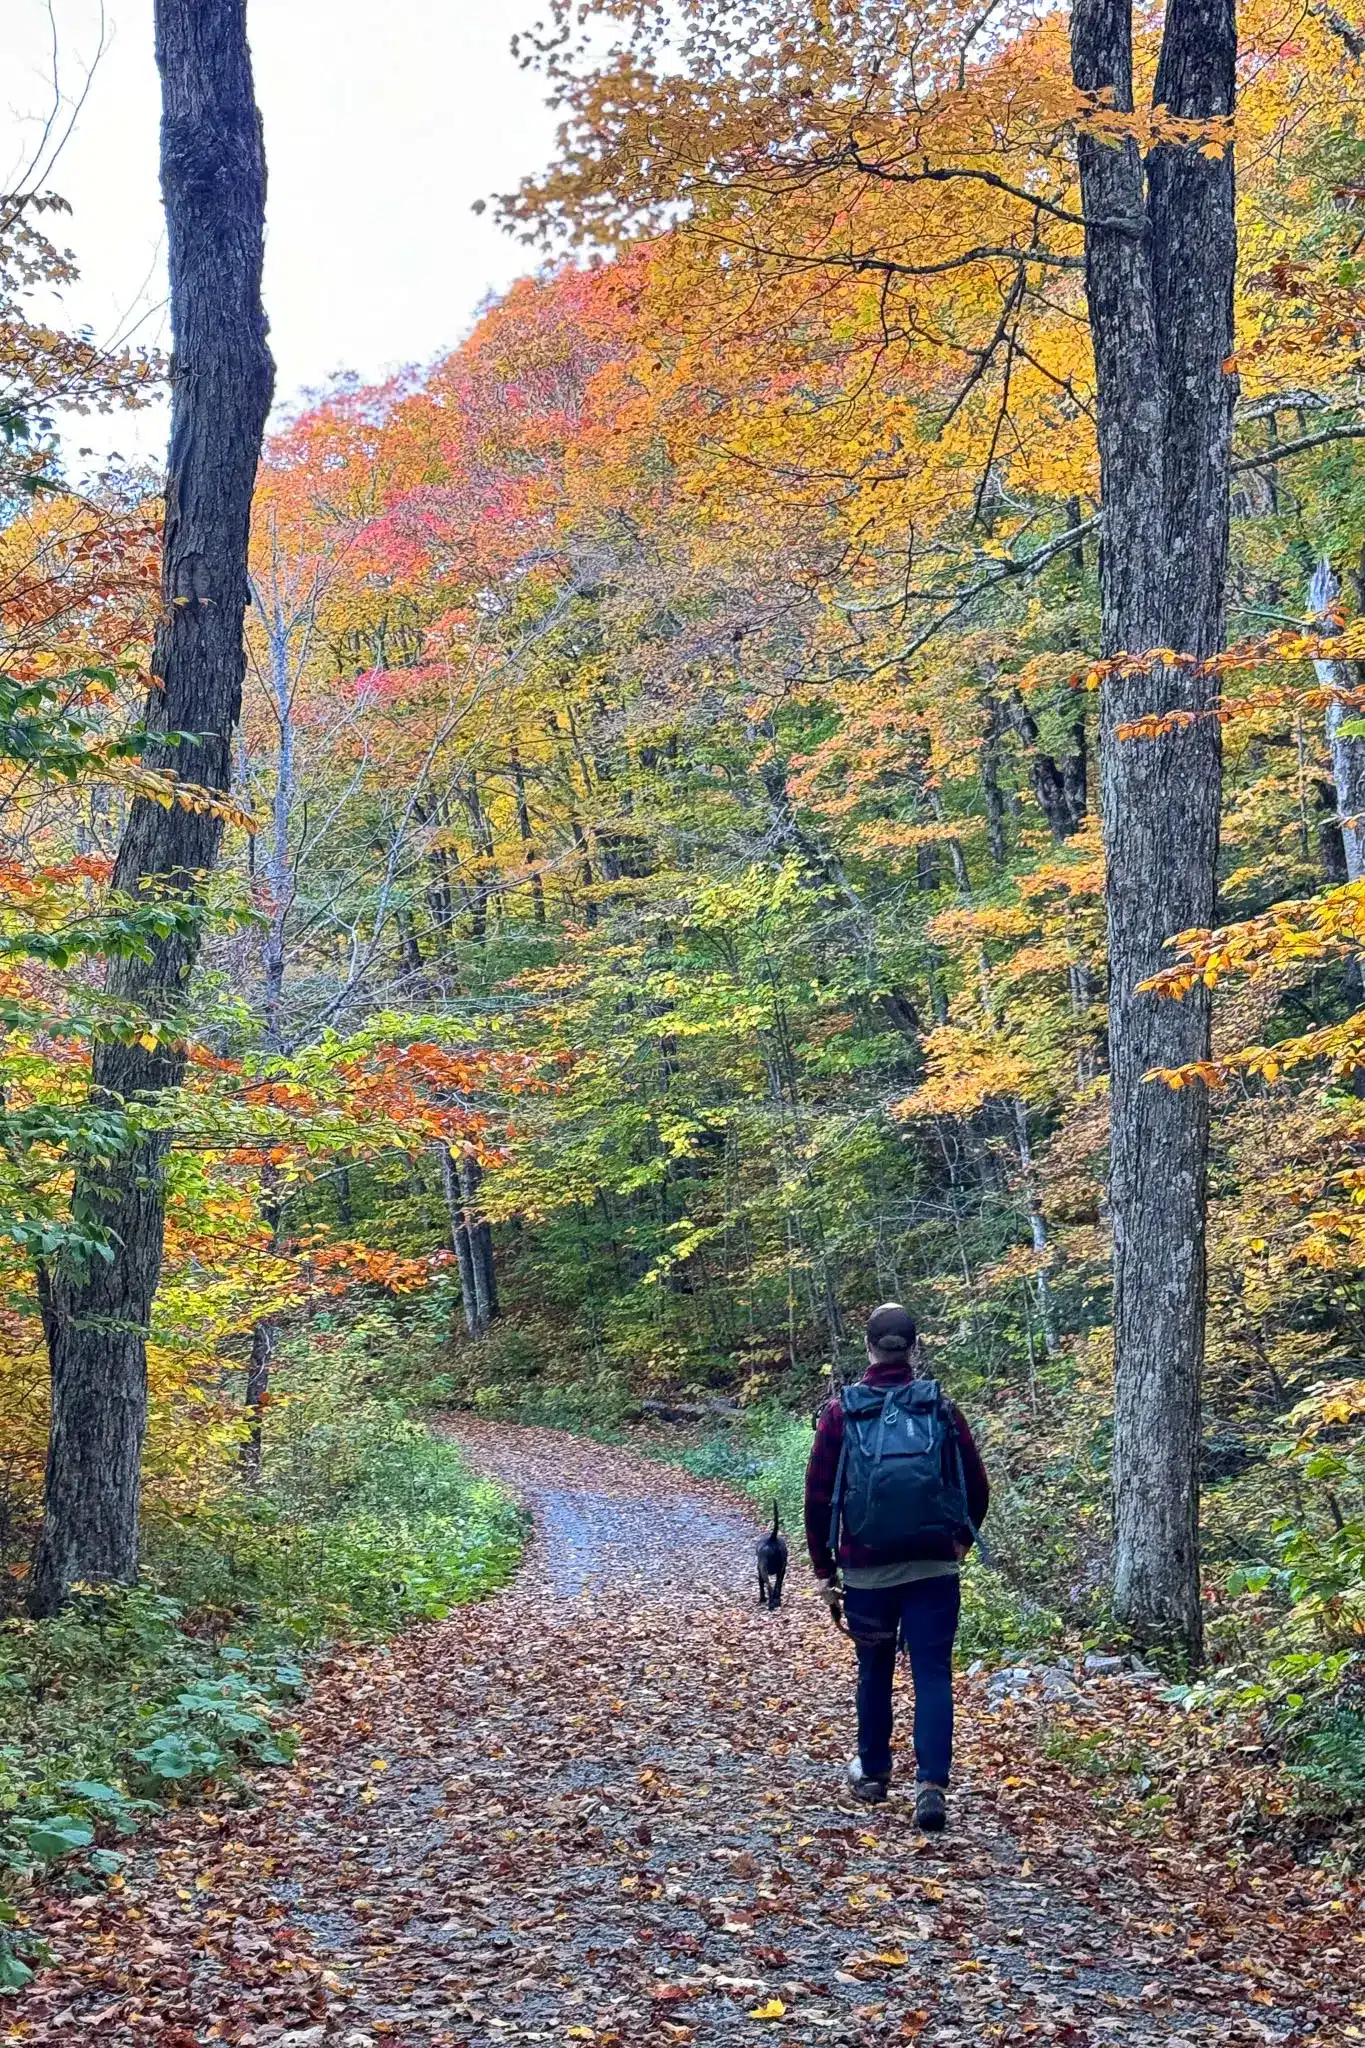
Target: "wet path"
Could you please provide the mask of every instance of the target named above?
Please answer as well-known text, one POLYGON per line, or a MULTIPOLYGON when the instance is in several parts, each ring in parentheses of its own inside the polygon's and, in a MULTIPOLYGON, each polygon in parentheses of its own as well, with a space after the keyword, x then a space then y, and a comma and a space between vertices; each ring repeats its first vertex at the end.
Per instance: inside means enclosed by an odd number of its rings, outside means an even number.
POLYGON ((538 1533, 524 1574, 506 1595, 376 1655, 337 1666, 312 1700, 302 1770, 268 1782, 269 1804, 248 1814, 187 1817, 162 1829, 158 1858, 130 1880, 127 1904, 101 1906, 62 1938, 63 1970, 22 2003, 7 2042, 307 2048, 482 2048, 491 2043, 695 2044, 920 2041, 958 2048, 1055 2041, 1063 2048, 1170 2048, 1225 2042, 1340 2048, 1354 2020, 1322 1952, 1326 1929, 1290 1924, 1269 1900, 1233 1900, 1226 1872, 1152 1858, 1069 1790, 1064 1773, 1017 1762, 999 1725, 969 1710, 951 1834, 931 1844, 915 1834, 904 1790, 879 1809, 857 1808, 840 1789, 851 1724, 849 1654, 795 1572, 787 1608, 761 1613, 752 1584, 753 1524, 738 1503, 666 1467, 550 1433, 473 1426, 460 1430, 476 1463, 513 1485, 535 1512, 538 1533))

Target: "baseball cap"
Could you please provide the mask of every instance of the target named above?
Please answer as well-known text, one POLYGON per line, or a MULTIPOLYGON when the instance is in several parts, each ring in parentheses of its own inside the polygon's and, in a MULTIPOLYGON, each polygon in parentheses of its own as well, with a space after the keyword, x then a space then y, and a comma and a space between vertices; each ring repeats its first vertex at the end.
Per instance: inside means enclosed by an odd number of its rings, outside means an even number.
POLYGON ((914 1317, 899 1303, 887 1303, 877 1308, 869 1318, 866 1329, 866 1342, 875 1351, 908 1354, 914 1347, 917 1336, 917 1327, 914 1317))

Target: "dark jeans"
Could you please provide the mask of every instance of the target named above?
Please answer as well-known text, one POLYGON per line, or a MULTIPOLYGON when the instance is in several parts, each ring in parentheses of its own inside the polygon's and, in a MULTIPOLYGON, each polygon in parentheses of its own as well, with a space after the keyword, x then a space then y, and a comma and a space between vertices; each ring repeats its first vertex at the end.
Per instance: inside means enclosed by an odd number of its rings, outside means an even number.
POLYGON ((960 1612, 960 1581, 956 1575, 945 1575, 885 1588, 844 1590, 846 1623, 855 1641, 859 1666, 857 1697, 858 1747, 863 1769, 870 1776, 885 1777, 891 1771, 892 1693, 898 1643, 908 1650, 915 1694, 914 1737, 918 1780, 946 1786, 950 1780, 953 1729, 952 1652, 960 1612))

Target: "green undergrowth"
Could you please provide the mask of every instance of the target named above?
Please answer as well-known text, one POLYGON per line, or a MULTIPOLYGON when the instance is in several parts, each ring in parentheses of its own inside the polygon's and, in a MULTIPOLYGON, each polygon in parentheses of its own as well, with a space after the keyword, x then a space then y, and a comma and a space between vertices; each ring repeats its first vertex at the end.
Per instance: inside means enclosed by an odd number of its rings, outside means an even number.
POLYGON ((293 1754, 292 1714, 313 1663, 333 1643, 382 1638, 410 1621, 434 1619, 505 1584, 519 1561, 525 1532, 522 1511, 390 1398, 356 1398, 345 1356, 324 1354, 289 1361, 283 1398, 269 1411, 260 1488, 234 1487, 192 1514, 148 1516, 140 1588, 79 1590, 60 1617, 37 1624, 16 1615, 0 1627, 0 1985, 18 1987, 41 1956, 23 1929, 16 1904, 38 1876, 74 1892, 119 1883, 126 1842, 147 1812, 212 1787, 230 1789, 247 1768, 287 1764, 293 1754))

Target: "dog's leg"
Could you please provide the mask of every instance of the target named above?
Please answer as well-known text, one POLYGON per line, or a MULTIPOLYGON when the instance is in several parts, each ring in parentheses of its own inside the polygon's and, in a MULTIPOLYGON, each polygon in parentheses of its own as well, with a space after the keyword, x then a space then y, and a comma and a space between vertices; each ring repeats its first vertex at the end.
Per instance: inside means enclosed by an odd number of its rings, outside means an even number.
POLYGON ((759 1604, 764 1607, 768 1600, 768 1588, 761 1565, 758 1569, 759 1604))

